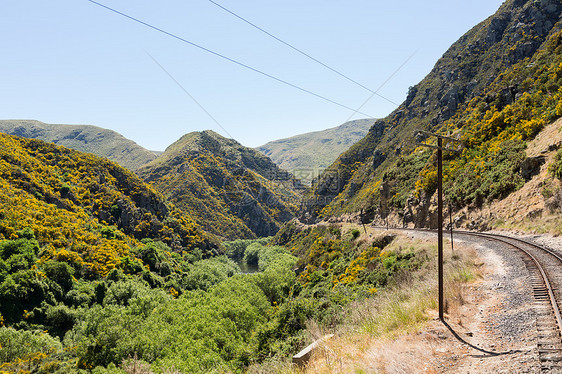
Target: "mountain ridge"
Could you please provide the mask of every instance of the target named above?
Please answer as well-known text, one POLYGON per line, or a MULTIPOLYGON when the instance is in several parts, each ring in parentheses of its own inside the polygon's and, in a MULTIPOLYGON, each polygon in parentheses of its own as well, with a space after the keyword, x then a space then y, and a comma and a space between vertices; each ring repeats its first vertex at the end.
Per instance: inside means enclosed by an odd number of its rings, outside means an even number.
POLYGON ((487 199, 499 198, 520 187, 523 181, 518 173, 524 154, 525 141, 532 138, 542 127, 562 114, 557 108, 560 83, 558 69, 562 3, 548 0, 540 1, 507 0, 493 16, 474 27, 453 44, 424 79, 410 88, 406 100, 387 117, 376 121, 367 135, 339 157, 330 167, 333 172, 322 175, 307 196, 302 218, 313 221, 334 215, 364 211, 364 219, 369 220, 386 215, 388 211, 396 211, 406 225, 424 226, 432 224, 431 203, 436 184, 435 154, 430 150, 417 149, 414 130, 457 134, 466 146, 459 156, 447 156, 444 167, 446 199, 457 209, 468 204, 481 204, 487 199))
POLYGON ((286 138, 272 141, 255 148, 268 156, 280 167, 296 174, 309 184, 320 172, 330 166, 337 157, 365 135, 376 119, 360 119, 347 122, 341 125, 327 129, 301 134, 286 138))

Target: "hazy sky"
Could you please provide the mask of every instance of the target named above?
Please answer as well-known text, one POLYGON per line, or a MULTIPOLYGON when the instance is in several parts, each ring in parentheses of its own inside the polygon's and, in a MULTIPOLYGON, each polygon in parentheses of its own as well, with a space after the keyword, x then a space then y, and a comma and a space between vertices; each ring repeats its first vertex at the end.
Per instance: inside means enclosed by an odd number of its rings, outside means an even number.
MULTIPOLYGON (((86 0, 0 0, 0 50, 0 119, 34 119, 49 123, 89 124, 112 129, 152 150, 163 150, 185 133, 210 129, 239 141, 246 146, 258 146, 268 141, 337 126, 349 119, 353 112, 227 61, 102 8, 86 0), (154 58, 220 125, 214 122, 149 56, 154 58)), ((404 0, 400 1, 358 0, 213 0, 225 7, 374 91, 413 54, 411 58, 378 93, 394 103, 402 103, 409 87, 419 82, 451 44, 472 27, 495 12, 503 0, 404 0)), ((95 0, 101 3, 197 44, 346 106, 356 109, 371 95, 369 91, 343 78, 248 25, 207 0, 95 0)), ((375 96, 360 111, 374 117, 385 117, 396 107, 385 99, 375 96)), ((352 119, 366 118, 360 113, 352 119)))

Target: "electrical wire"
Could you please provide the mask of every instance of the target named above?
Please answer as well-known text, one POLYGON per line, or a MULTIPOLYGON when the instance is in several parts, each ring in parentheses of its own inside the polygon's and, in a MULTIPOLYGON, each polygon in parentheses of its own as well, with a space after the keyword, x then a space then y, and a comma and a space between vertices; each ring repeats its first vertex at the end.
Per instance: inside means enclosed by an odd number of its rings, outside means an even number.
POLYGON ((215 117, 202 106, 184 87, 184 86, 177 81, 174 76, 173 76, 148 52, 145 51, 148 56, 153 60, 168 77, 172 79, 180 89, 192 99, 199 108, 203 110, 212 121, 226 133, 230 138, 234 138, 215 118, 215 117))
POLYGON ((346 75, 322 62, 307 53, 285 41, 267 31, 232 11, 212 0, 208 0, 208 1, 232 15, 253 27, 285 45, 308 58, 312 60, 333 72, 353 83, 359 86, 377 96, 399 107, 399 105, 391 100, 377 93, 378 89, 374 91, 369 88, 346 75))
POLYGON ((211 50, 188 40, 143 21, 100 3, 93 0, 86 0, 92 3, 124 17, 134 21, 152 29, 190 45, 200 49, 221 58, 255 72, 286 85, 324 100, 331 103, 349 110, 353 112, 361 114, 368 117, 373 117, 369 115, 361 112, 355 112, 355 110, 343 104, 339 103, 324 96, 315 93, 311 91, 291 83, 243 63, 211 50))
MULTIPOLYGON (((389 77, 379 86, 375 92, 379 90, 396 74, 401 70, 403 66, 405 66, 408 61, 415 55, 417 51, 416 51, 410 55, 389 77)), ((359 107, 358 109, 351 114, 345 122, 349 121, 354 115, 362 112, 359 112, 375 94, 376 93, 372 93, 359 107)))

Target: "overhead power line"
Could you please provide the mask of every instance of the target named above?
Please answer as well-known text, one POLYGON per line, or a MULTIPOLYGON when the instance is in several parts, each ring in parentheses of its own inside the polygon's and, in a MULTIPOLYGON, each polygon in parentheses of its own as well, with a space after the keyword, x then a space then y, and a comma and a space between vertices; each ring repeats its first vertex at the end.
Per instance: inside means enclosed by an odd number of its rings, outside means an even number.
POLYGON ((195 99, 184 87, 180 82, 176 80, 174 76, 165 69, 150 53, 146 52, 146 53, 160 68, 166 75, 173 80, 180 89, 192 99, 199 108, 203 110, 212 121, 226 133, 230 138, 234 138, 215 118, 212 114, 195 99))
POLYGON ((391 100, 377 93, 378 89, 374 91, 369 88, 346 75, 335 69, 331 67, 307 53, 274 35, 269 32, 246 19, 232 11, 212 0, 208 0, 208 1, 232 15, 253 27, 285 45, 308 58, 312 60, 333 72, 353 83, 361 87, 375 95, 399 107, 399 105, 391 100))
MULTIPOLYGON (((291 87, 319 98, 354 112, 355 110, 345 105, 301 87, 267 73, 214 51, 169 32, 136 18, 93 0, 86 0, 92 3, 117 14, 157 31, 171 37, 209 53, 262 75, 291 87)), ((373 116, 360 112, 356 112, 371 118, 373 116)))
POLYGON ((375 94, 378 91, 396 74, 401 70, 403 66, 405 66, 408 61, 417 53, 415 52, 414 52, 383 82, 377 89, 374 94, 372 94, 353 112, 345 122, 349 121, 354 115, 362 112, 359 112, 375 94))

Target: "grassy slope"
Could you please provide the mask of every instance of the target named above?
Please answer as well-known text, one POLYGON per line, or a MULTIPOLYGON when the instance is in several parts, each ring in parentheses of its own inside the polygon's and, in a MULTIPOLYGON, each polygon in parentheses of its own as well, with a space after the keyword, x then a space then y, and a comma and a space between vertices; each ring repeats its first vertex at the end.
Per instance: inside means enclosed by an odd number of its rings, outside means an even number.
POLYGON ((189 133, 173 144, 157 159, 138 170, 138 174, 178 206, 191 213, 206 230, 220 236, 234 239, 239 238, 271 235, 276 232, 280 224, 292 218, 296 209, 298 198, 290 175, 280 169, 268 158, 255 150, 244 147, 235 141, 221 136, 211 131, 189 133))
POLYGON ((325 130, 307 133, 295 136, 289 138, 276 140, 263 145, 256 149, 268 156, 280 167, 295 173, 300 172, 315 175, 332 164, 339 155, 344 152, 352 145, 365 136, 369 128, 371 127, 375 120, 371 119, 362 119, 347 122, 339 126, 325 130))
POLYGON ((83 152, 92 153, 111 160, 130 170, 134 170, 156 158, 154 153, 138 145, 134 142, 111 130, 105 129, 99 127, 86 125, 68 125, 48 124, 37 121, 27 120, 0 120, 0 131, 8 134, 37 139, 74 149, 83 152))

